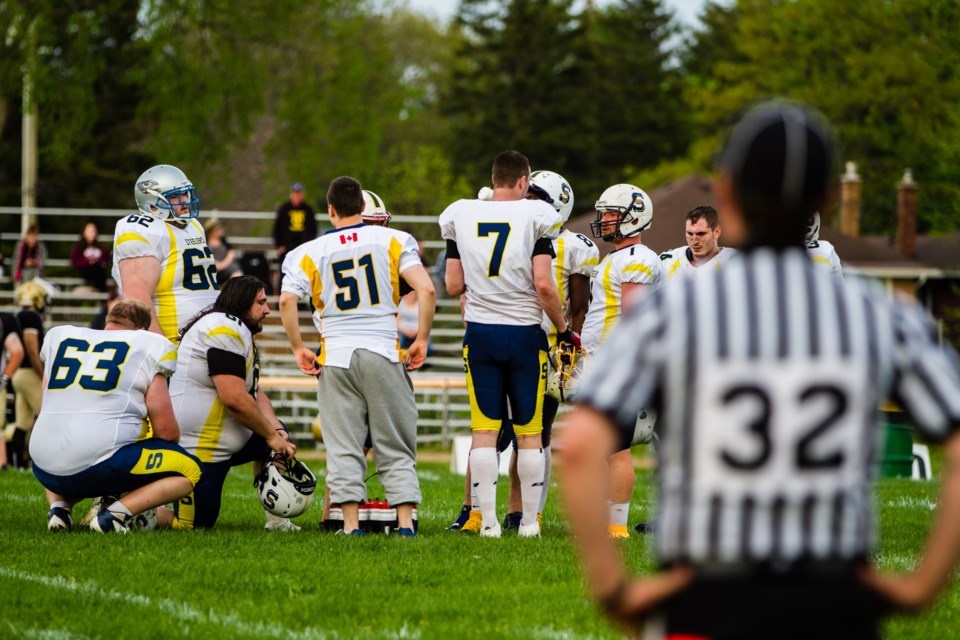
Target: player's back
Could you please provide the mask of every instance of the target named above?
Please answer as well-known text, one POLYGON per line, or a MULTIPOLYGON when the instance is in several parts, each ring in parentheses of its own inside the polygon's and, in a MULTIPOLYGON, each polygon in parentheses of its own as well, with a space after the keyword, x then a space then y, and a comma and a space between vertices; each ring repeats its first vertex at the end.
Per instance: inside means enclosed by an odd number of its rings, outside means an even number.
POLYGON ((48 332, 41 354, 44 361, 47 384, 31 447, 35 461, 47 472, 66 474, 73 473, 109 456, 121 446, 136 441, 143 433, 143 420, 147 414, 145 394, 156 374, 170 375, 176 367, 176 351, 172 343, 161 336, 144 331, 98 330, 69 326, 58 326, 48 332))
POLYGON ((841 262, 834 247, 831 242, 820 240, 813 240, 806 244, 807 253, 814 264, 819 268, 828 272, 833 276, 840 279, 843 278, 841 262))
POLYGON ((534 286, 532 259, 537 242, 543 238, 556 239, 562 224, 560 216, 549 204, 534 200, 496 201, 460 200, 449 206, 439 218, 443 237, 456 242, 462 265, 466 287, 465 321, 485 324, 536 325, 541 324, 542 312, 534 286))
POLYGON ((196 219, 170 222, 137 213, 126 217, 117 222, 114 238, 114 263, 112 275, 123 295, 123 285, 120 275, 121 260, 147 256, 157 259, 161 268, 161 276, 153 296, 153 303, 161 329, 167 338, 175 342, 179 339, 178 330, 200 311, 216 301, 219 289, 217 282, 215 261, 207 244, 202 226, 196 219))
MULTIPOLYGON (((566 229, 553 242, 555 256, 552 262, 554 280, 557 286, 561 302, 564 307, 564 316, 568 315, 568 300, 570 296, 569 283, 572 275, 582 275, 589 279, 599 262, 599 250, 595 243, 582 234, 566 229)), ((556 328, 545 313, 543 312, 541 325, 548 336, 548 343, 554 344, 556 328)))

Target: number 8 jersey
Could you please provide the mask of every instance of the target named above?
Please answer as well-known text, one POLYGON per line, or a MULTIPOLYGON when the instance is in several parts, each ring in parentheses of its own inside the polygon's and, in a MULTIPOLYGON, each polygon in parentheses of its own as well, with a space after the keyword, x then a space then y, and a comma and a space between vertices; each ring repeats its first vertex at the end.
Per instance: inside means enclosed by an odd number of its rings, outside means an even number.
POLYGON ((156 374, 171 376, 176 367, 176 351, 174 345, 162 336, 147 331, 97 330, 64 325, 53 328, 47 335, 40 353, 47 385, 43 393, 42 408, 31 437, 30 451, 36 464, 46 472, 61 475, 72 475, 108 458, 119 449, 140 439, 145 433, 144 419, 147 415, 145 394, 156 374))
POLYGON ((215 302, 219 288, 217 283, 215 262, 208 247, 202 226, 195 220, 168 222, 138 213, 122 218, 116 225, 113 250, 114 262, 112 274, 123 296, 123 284, 120 277, 119 266, 124 259, 152 256, 160 262, 161 276, 153 296, 153 303, 162 332, 170 341, 179 342, 178 330, 201 310, 215 302))
POLYGON ((389 228, 359 224, 332 230, 320 237, 301 245, 286 255, 283 265, 283 291, 301 297, 310 296, 315 309, 314 321, 321 336, 321 350, 318 361, 321 365, 348 368, 354 349, 361 348, 380 354, 392 362, 399 362, 399 348, 396 319, 400 297, 400 274, 409 268, 421 265, 417 242, 410 234, 389 228))

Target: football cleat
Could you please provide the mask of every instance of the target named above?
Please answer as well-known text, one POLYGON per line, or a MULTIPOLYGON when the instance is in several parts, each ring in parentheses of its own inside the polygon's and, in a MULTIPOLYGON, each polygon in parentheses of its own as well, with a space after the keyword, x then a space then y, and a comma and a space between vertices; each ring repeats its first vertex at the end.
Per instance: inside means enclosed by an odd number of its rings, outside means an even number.
POLYGON ((491 526, 483 527, 480 531, 480 537, 487 538, 501 538, 502 534, 501 526, 498 523, 491 526))
POLYGON ((507 513, 503 521, 502 526, 503 531, 514 531, 519 529, 522 517, 522 513, 520 512, 507 513))
POLYGON ((103 533, 120 533, 125 534, 130 533, 123 519, 107 509, 104 509, 91 523, 90 528, 95 531, 103 533))
POLYGON ((264 529, 267 531, 300 531, 301 527, 293 523, 288 519, 280 519, 278 520, 273 520, 266 523, 264 529))
POLYGON ((365 532, 361 529, 355 529, 348 533, 341 529, 336 532, 335 536, 338 535, 348 537, 352 536, 353 537, 365 537, 365 532))
POLYGON ((448 527, 448 530, 453 531, 459 531, 467 521, 471 513, 471 509, 469 505, 463 505, 454 523, 448 527))
POLYGON ((636 524, 634 528, 637 532, 642 534, 651 533, 655 533, 655 521, 642 521, 636 524))
POLYGON ((149 531, 157 528, 157 512, 156 508, 151 508, 128 519, 126 526, 129 531, 149 531))
POLYGON ((608 524, 608 532, 611 538, 618 539, 626 539, 630 538, 630 535, 626 525, 618 525, 608 524))
POLYGON ((48 513, 48 531, 65 531, 73 528, 73 519, 70 510, 62 507, 52 507, 48 513))
POLYGON ((410 528, 399 528, 397 531, 397 536, 400 538, 417 538, 418 534, 414 530, 410 528))
POLYGON ((98 497, 94 498, 89 508, 81 520, 81 524, 85 526, 92 526, 92 523, 103 510, 108 506, 120 498, 117 496, 111 496, 98 497))
POLYGON ((475 534, 481 532, 482 520, 481 511, 470 511, 468 519, 459 530, 461 532, 475 534))
POLYGON ((540 537, 540 527, 539 522, 534 522, 528 525, 520 524, 518 530, 518 536, 526 538, 533 537, 540 537))

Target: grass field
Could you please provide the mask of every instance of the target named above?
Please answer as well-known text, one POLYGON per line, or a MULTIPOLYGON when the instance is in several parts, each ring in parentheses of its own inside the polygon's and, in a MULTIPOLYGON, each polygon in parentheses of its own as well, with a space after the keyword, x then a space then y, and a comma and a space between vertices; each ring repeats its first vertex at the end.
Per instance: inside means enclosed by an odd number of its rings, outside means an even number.
MULTIPOLYGON (((215 531, 190 533, 158 531, 125 536, 105 536, 87 531, 53 534, 46 532, 46 507, 41 488, 30 473, 7 471, 0 475, 0 549, 0 589, 3 595, 0 638, 159 638, 187 636, 209 638, 613 638, 618 636, 586 601, 575 557, 565 534, 554 491, 548 504, 543 539, 484 540, 443 531, 458 509, 462 495, 462 477, 451 475, 443 464, 421 464, 424 505, 420 508, 421 538, 411 541, 372 535, 362 539, 337 537, 316 530, 321 513, 318 503, 296 521, 304 528, 300 533, 269 533, 262 531, 263 515, 251 485, 249 468, 233 469, 227 481, 222 515, 215 531)), ((887 569, 905 569, 915 561, 929 524, 935 493, 934 484, 885 479, 879 486, 882 543, 877 560, 887 569)), ((954 586, 933 611, 917 618, 895 618, 887 625, 885 639, 960 638, 960 588, 954 586)), ((652 570, 650 539, 636 535, 622 546, 630 566, 639 573, 652 570)), ((644 472, 634 495, 632 523, 652 508, 649 472, 644 472)), ((383 495, 373 479, 369 496, 383 495)), ((86 502, 75 508, 75 518, 81 517, 86 502)))

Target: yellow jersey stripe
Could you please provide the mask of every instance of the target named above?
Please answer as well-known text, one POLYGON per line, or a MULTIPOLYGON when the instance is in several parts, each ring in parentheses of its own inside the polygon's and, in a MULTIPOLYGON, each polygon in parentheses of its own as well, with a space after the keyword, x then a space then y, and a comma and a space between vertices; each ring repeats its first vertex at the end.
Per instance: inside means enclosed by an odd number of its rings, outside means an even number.
POLYGON ((312 298, 313 304, 317 311, 322 311, 324 307, 321 297, 323 287, 322 278, 316 266, 312 260, 308 255, 304 255, 301 261, 300 267, 307 276, 311 284, 312 298))
POLYGON ((600 338, 602 343, 620 315, 620 303, 613 289, 613 285, 611 281, 611 272, 613 264, 613 260, 608 260, 608 264, 603 273, 602 278, 602 284, 605 295, 605 314, 600 338))
MULTIPOLYGON (((563 276, 564 270, 565 245, 563 237, 557 238, 555 278, 561 303, 561 308, 566 316, 566 301, 565 284, 563 276)), ((556 327, 552 326, 548 334, 548 344, 552 345, 555 342, 554 337, 556 334, 556 327)))
POLYGON ((600 260, 596 257, 592 257, 582 263, 582 266, 586 267, 589 266, 594 266, 598 265, 599 261, 600 260))
POLYGON ((158 362, 165 362, 171 360, 177 361, 177 351, 173 350, 163 356, 158 362))
POLYGON ((668 277, 672 277, 677 270, 679 269, 680 265, 680 260, 678 259, 674 261, 669 270, 668 277))
POLYGON ((225 421, 227 409, 219 397, 216 397, 202 428, 197 444, 196 456, 203 462, 212 462, 223 428, 225 421))
POLYGON ((823 256, 815 255, 811 255, 811 261, 815 263, 819 263, 824 265, 828 267, 832 267, 833 266, 830 260, 823 256))
POLYGON ((653 274, 650 268, 643 264, 632 264, 624 267, 624 272, 639 272, 647 274, 649 277, 653 278, 653 274))
POLYGON ((563 221, 561 219, 561 221, 554 225, 550 228, 548 233, 549 233, 560 230, 561 229, 563 225, 563 221))
POLYGON ((165 337, 175 343, 179 341, 178 329, 179 325, 175 295, 173 289, 174 282, 178 267, 181 263, 180 252, 174 232, 170 225, 164 224, 168 232, 170 243, 170 250, 160 279, 157 286, 157 312, 158 322, 165 337))
POLYGON ((242 346, 246 346, 242 337, 237 331, 229 327, 216 327, 207 333, 208 338, 218 335, 226 335, 235 338, 242 346))
POLYGON ((320 354, 315 358, 318 365, 323 366, 325 363, 325 359, 326 351, 324 338, 321 335, 320 340, 320 354))
POLYGON ((136 233, 131 232, 127 232, 120 235, 116 242, 117 245, 130 241, 138 241, 143 242, 149 244, 149 241, 142 236, 136 233))
POLYGON ((398 305, 400 300, 399 265, 401 255, 403 247, 399 241, 395 238, 391 238, 389 249, 390 271, 390 277, 393 294, 393 299, 394 305, 398 305))

